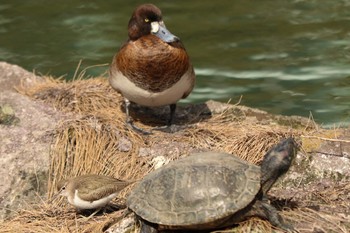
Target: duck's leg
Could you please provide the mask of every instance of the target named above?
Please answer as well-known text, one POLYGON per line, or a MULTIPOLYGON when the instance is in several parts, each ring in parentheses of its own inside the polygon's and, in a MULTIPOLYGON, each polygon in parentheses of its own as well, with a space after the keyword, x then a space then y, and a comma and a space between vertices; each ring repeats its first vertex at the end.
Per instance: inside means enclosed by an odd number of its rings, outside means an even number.
MULTIPOLYGON (((92 213, 88 216, 87 217, 83 215, 81 215, 84 221, 87 221, 97 214, 98 212, 102 210, 102 208, 99 208, 97 209, 92 213)), ((82 210, 79 210, 80 213, 82 210)))
POLYGON ((170 116, 167 122, 167 125, 163 126, 157 127, 152 128, 152 130, 156 130, 165 132, 169 133, 173 133, 178 131, 184 128, 186 128, 185 127, 177 125, 174 124, 175 115, 176 109, 176 102, 175 104, 171 104, 169 105, 170 109, 170 116))
POLYGON ((150 132, 146 131, 143 129, 138 127, 133 124, 133 120, 129 113, 130 104, 131 104, 129 100, 125 98, 124 99, 125 105, 126 121, 126 125, 130 127, 134 130, 138 132, 139 133, 140 133, 147 135, 152 133, 150 132))
MULTIPOLYGON (((175 116, 176 108, 176 102, 175 104, 171 104, 169 105, 170 109, 170 115, 167 125, 163 126, 157 127, 152 128, 152 130, 157 130, 165 132, 172 133, 179 131, 179 130, 185 128, 174 124, 173 124, 175 116)), ((129 110, 131 102, 128 99, 124 98, 125 106, 126 120, 126 124, 131 128, 139 133, 141 133, 147 135, 152 134, 152 132, 147 131, 134 125, 132 117, 130 115, 129 110)))
POLYGON ((126 124, 132 127, 133 129, 134 125, 133 127, 133 121, 129 113, 130 103, 130 101, 128 99, 124 98, 125 107, 126 119, 126 124))
POLYGON ((177 105, 175 104, 170 104, 170 117, 167 124, 168 127, 171 127, 171 124, 172 126, 174 121, 176 109, 177 105))

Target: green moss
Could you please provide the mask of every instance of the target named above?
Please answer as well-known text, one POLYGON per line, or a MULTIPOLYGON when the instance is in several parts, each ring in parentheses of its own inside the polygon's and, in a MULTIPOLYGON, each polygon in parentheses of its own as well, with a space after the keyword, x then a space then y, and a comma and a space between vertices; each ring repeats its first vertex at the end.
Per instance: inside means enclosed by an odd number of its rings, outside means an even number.
POLYGON ((19 118, 15 116, 14 110, 13 109, 10 105, 6 104, 2 106, 0 106, 0 124, 7 125, 15 125, 19 123, 19 118))

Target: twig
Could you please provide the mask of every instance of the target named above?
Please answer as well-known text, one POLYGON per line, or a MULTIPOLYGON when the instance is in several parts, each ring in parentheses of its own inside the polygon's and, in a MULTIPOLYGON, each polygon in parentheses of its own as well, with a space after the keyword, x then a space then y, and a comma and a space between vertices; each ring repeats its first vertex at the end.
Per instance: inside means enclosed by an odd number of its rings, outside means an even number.
POLYGON ((243 95, 241 95, 237 103, 233 105, 236 106, 240 105, 241 101, 243 97, 243 95))
POLYGON ((350 140, 337 139, 327 138, 316 136, 301 135, 301 137, 307 138, 311 138, 323 140, 328 141, 337 142, 341 142, 350 143, 350 140))

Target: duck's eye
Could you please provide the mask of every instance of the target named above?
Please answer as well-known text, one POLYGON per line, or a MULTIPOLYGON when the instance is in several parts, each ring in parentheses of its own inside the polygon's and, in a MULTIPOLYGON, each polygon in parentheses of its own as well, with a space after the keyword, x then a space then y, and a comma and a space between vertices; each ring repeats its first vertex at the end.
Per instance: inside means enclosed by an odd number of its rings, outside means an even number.
POLYGON ((150 21, 148 20, 150 19, 146 18, 143 20, 147 23, 150 21))

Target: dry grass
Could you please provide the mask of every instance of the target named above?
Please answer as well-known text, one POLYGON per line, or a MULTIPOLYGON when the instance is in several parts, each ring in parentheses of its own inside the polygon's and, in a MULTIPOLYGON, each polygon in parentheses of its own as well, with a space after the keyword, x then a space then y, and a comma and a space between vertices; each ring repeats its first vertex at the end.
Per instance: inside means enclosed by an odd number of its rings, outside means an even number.
POLYGON ((51 204, 43 203, 41 204, 32 206, 32 210, 24 210, 20 212, 20 214, 8 221, 2 224, 0 232, 19 233, 45 233, 49 232, 66 233, 80 233, 82 232, 87 233, 102 232, 112 223, 121 218, 123 211, 119 211, 108 214, 94 216, 94 218, 88 220, 76 213, 75 209, 61 207, 57 204, 51 204))
MULTIPOLYGON (((20 89, 22 93, 36 99, 41 100, 70 115, 69 120, 61 121, 53 134, 54 140, 52 146, 48 190, 48 197, 51 198, 55 192, 56 183, 63 178, 89 173, 109 175, 123 179, 130 180, 140 179, 152 170, 154 165, 151 160, 155 156, 161 155, 170 160, 174 160, 193 151, 213 150, 233 153, 246 160, 258 164, 268 149, 282 138, 290 136, 298 137, 302 134, 309 136, 309 132, 284 126, 260 124, 256 122, 238 120, 232 115, 232 111, 227 110, 207 118, 186 119, 187 122, 193 122, 191 126, 179 132, 172 134, 157 132, 148 136, 142 136, 126 128, 124 122, 125 115, 122 109, 122 97, 112 89, 105 78, 99 78, 84 80, 76 80, 68 83, 47 78, 46 81, 33 87, 20 89)), ((34 206, 30 210, 23 210, 15 217, 1 224, 2 232, 101 232, 120 216, 120 212, 96 216, 86 222, 69 206, 61 199, 53 199, 50 203, 44 202, 34 206)), ((283 211, 283 215, 292 222, 299 222, 301 227, 306 226, 299 232, 313 232, 313 224, 325 232, 347 232, 350 228, 350 217, 333 216, 328 213, 319 212, 306 208, 295 209, 283 211)), ((216 232, 253 232, 269 232, 274 231, 269 224, 262 220, 253 218, 240 224, 240 227, 225 231, 216 232)), ((138 120, 137 124, 144 128, 150 128, 148 122, 138 120)), ((120 196, 122 201, 133 186, 129 186, 120 196)))
POLYGON ((300 208, 292 211, 288 211, 284 212, 284 216, 287 221, 293 222, 298 224, 298 230, 301 232, 308 232, 341 233, 348 233, 350 228, 350 216, 343 215, 345 216, 331 214, 319 211, 316 211, 309 208, 300 208))

